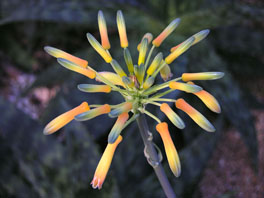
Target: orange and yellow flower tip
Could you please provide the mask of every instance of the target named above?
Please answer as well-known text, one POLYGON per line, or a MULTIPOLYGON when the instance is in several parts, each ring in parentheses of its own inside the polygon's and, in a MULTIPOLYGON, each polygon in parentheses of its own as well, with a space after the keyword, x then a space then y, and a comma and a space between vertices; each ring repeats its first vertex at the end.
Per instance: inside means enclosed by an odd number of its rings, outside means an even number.
POLYGON ((195 39, 194 37, 191 37, 182 43, 173 51, 165 58, 165 62, 168 64, 170 64, 178 57, 190 48, 195 39))
POLYGON ((163 122, 156 125, 156 129, 159 133, 162 139, 165 149, 166 154, 170 168, 173 173, 176 177, 179 177, 181 172, 181 167, 179 157, 176 149, 172 140, 169 132, 167 123, 165 122, 163 122))
POLYGON ((222 78, 224 75, 224 73, 222 72, 202 72, 200 73, 183 73, 182 76, 182 80, 186 82, 194 80, 214 80, 222 78))
POLYGON ((98 13, 98 22, 99 30, 101 38, 101 43, 103 48, 106 49, 110 49, 110 43, 108 37, 106 22, 102 11, 100 10, 98 13))
POLYGON ((126 29, 125 21, 123 16, 122 11, 119 10, 117 13, 117 16, 116 21, 117 19, 117 24, 120 40, 120 44, 122 48, 126 48, 128 47, 128 43, 126 29))
POLYGON ((140 43, 138 44, 137 49, 139 52, 142 41, 146 38, 148 40, 148 44, 152 41, 153 37, 154 36, 150 33, 146 33, 143 37, 140 43))
POLYGON ((64 67, 68 69, 76 72, 86 76, 91 79, 93 79, 97 76, 96 75, 95 71, 92 70, 88 68, 84 68, 79 65, 76 64, 68 60, 62 58, 58 58, 57 60, 59 64, 60 64, 64 67))
POLYGON ((165 81, 168 81, 173 75, 171 72, 171 71, 170 67, 167 63, 160 71, 161 78, 165 81))
POLYGON ((185 125, 181 118, 175 113, 167 103, 163 103, 162 105, 161 103, 160 109, 169 119, 177 128, 181 129, 185 128, 185 125))
POLYGON ((162 60, 163 56, 164 55, 160 52, 161 53, 158 53, 155 57, 147 70, 147 73, 149 76, 153 74, 156 70, 160 64, 162 60))
POLYGON ((125 112, 119 115, 117 120, 109 134, 108 139, 108 143, 113 144, 119 136, 124 126, 124 125, 128 119, 129 117, 128 113, 125 112))
POLYGON ((110 63, 112 60, 112 58, 109 52, 107 52, 95 38, 89 33, 87 33, 87 37, 89 42, 92 46, 97 52, 107 63, 110 63))
POLYGON ((108 85, 101 85, 85 84, 80 84, 77 86, 80 91, 91 93, 100 92, 106 93, 110 93, 111 91, 111 87, 108 85))
POLYGON ((159 47, 164 40, 173 32, 180 22, 180 19, 178 18, 174 20, 162 31, 164 32, 160 33, 160 35, 153 40, 152 43, 154 46, 159 47))
POLYGON ((155 78, 153 77, 149 77, 143 84, 143 89, 145 89, 145 90, 152 86, 154 84, 155 78))
POLYGON ((195 93, 200 91, 203 89, 200 86, 188 84, 187 83, 175 82, 170 82, 169 85, 170 88, 173 89, 187 92, 188 93, 195 93))
POLYGON ((132 109, 133 105, 132 102, 125 102, 123 103, 118 107, 112 110, 108 115, 113 118, 118 116, 125 112, 127 113, 128 112, 132 109))
MULTIPOLYGON (((112 72, 108 72, 104 71, 106 72, 99 72, 98 74, 106 79, 110 82, 115 85, 119 85, 125 87, 124 83, 122 82, 122 78, 118 75, 112 72)), ((100 79, 99 80, 97 76, 96 80, 100 82, 101 82, 100 79)))
POLYGON ((110 105, 106 104, 104 105, 103 105, 97 108, 95 108, 91 110, 86 111, 75 116, 75 120, 80 121, 84 121, 89 120, 96 117, 100 115, 109 113, 111 110, 111 109, 110 105))
POLYGON ((123 76, 127 76, 123 69, 122 68, 119 64, 114 58, 111 62, 111 65, 115 72, 122 78, 123 76))
POLYGON ((147 38, 144 38, 142 42, 141 41, 141 45, 140 47, 138 61, 138 65, 144 64, 145 62, 145 58, 148 47, 148 42, 147 38))
POLYGON ((52 121, 48 123, 44 129, 43 133, 46 135, 52 134, 53 133, 57 131, 73 120, 75 116, 79 114, 87 111, 90 109, 87 102, 83 102, 83 103, 71 110, 66 112, 52 120, 52 121))
MULTIPOLYGON (((205 90, 201 90, 201 91, 194 93, 197 97, 199 97, 208 108, 212 111, 216 113, 221 113, 221 108, 218 102, 213 95, 212 95, 206 91, 205 90)), ((194 85, 194 83, 192 82, 188 82, 188 84, 194 85)))
POLYGON ((92 181, 91 184, 94 189, 98 188, 99 190, 101 189, 106 177, 112 161, 113 157, 113 156, 118 145, 122 140, 122 136, 119 135, 119 136, 113 144, 108 143, 108 144, 101 158, 97 167, 92 181))
POLYGON ((56 58, 62 58, 70 61, 85 68, 88 66, 88 61, 82 59, 74 56, 68 53, 56 48, 48 46, 47 46, 45 47, 44 48, 44 49, 47 53, 56 58))
POLYGON ((214 126, 199 112, 190 105, 183 99, 178 99, 175 103, 176 107, 179 109, 183 111, 195 121, 200 127, 209 132, 214 132, 215 130, 214 126))

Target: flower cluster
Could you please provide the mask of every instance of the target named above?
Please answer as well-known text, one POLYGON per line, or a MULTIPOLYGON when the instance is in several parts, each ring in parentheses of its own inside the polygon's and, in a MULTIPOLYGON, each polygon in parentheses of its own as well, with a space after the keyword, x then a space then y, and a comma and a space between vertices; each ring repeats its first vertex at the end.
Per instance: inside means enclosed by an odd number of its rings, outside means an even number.
POLYGON ((160 109, 177 128, 182 129, 186 126, 183 121, 166 102, 173 102, 177 108, 184 112, 203 129, 209 132, 215 131, 213 125, 199 112, 181 98, 177 100, 163 97, 173 91, 178 90, 194 94, 203 101, 208 108, 216 113, 220 113, 220 107, 217 101, 212 95, 193 83, 192 81, 199 80, 213 80, 221 78, 224 74, 220 72, 184 73, 180 77, 172 79, 170 64, 178 57, 192 46, 205 38, 208 34, 210 30, 204 30, 195 34, 183 42, 171 48, 169 56, 163 57, 162 52, 158 53, 151 59, 155 49, 159 47, 162 43, 174 30, 178 26, 180 19, 173 20, 153 41, 152 33, 146 33, 143 37, 137 48, 139 54, 136 65, 133 61, 130 52, 128 48, 129 44, 127 37, 125 20, 121 11, 117 12, 116 22, 120 39, 120 44, 123 49, 124 57, 128 72, 125 72, 123 68, 111 55, 109 51, 111 47, 108 37, 106 22, 102 11, 98 12, 98 22, 101 39, 101 44, 89 33, 87 33, 88 40, 91 45, 105 61, 112 66, 114 72, 98 72, 88 65, 87 61, 69 54, 61 50, 48 46, 44 48, 46 52, 55 57, 62 66, 68 69, 79 73, 99 82, 99 84, 81 84, 77 86, 79 90, 85 92, 100 92, 109 93, 113 91, 119 92, 124 97, 124 102, 120 104, 116 104, 112 105, 108 104, 89 104, 85 102, 71 110, 57 117, 49 123, 47 125, 44 130, 45 135, 54 133, 74 119, 78 121, 84 121, 89 120, 103 114, 107 114, 112 118, 117 118, 115 123, 108 137, 108 143, 96 170, 92 182, 92 187, 101 189, 111 163, 113 156, 118 144, 122 141, 121 131, 137 118, 138 115, 145 114, 153 119, 157 122, 156 129, 163 141, 169 165, 174 175, 178 177, 181 171, 180 161, 175 147, 169 132, 167 123, 161 122, 159 118, 146 110, 146 105, 154 105, 159 107, 160 109), (155 85, 155 80, 159 74, 165 82, 162 84, 155 85), (148 51, 151 40, 152 46, 148 51))

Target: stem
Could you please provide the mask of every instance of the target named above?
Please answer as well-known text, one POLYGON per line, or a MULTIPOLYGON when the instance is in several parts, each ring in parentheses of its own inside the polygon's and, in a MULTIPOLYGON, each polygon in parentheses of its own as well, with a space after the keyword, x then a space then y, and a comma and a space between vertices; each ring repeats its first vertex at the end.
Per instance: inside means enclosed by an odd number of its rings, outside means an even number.
MULTIPOLYGON (((149 140, 149 136, 148 131, 149 131, 147 123, 144 115, 142 114, 140 114, 140 116, 136 118, 138 126, 140 130, 140 133, 144 142, 145 147, 147 152, 151 159, 155 161, 155 162, 159 162, 159 161, 158 155, 152 142, 152 140, 149 140)), ((161 163, 157 163, 159 164, 156 166, 152 166, 156 174, 163 189, 163 190, 168 198, 176 198, 176 196, 170 184, 162 166, 161 163)))
POLYGON ((146 70, 148 65, 148 64, 152 54, 155 47, 153 44, 149 53, 146 61, 144 66, 145 68, 146 70))

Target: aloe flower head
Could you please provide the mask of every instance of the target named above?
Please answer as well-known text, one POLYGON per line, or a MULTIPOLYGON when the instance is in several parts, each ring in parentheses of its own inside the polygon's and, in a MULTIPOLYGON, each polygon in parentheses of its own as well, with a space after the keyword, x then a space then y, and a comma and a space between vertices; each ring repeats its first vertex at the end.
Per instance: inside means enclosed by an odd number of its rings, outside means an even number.
POLYGON ((180 160, 177 151, 170 134, 167 123, 162 121, 148 110, 152 105, 160 109, 175 127, 181 129, 185 128, 185 123, 173 109, 170 104, 175 105, 176 108, 184 112, 205 131, 214 132, 215 128, 203 115, 182 98, 167 98, 166 95, 174 91, 180 91, 195 95, 212 111, 217 113, 221 112, 220 106, 216 99, 209 93, 192 81, 201 80, 215 80, 223 77, 223 73, 214 71, 197 73, 184 73, 180 76, 176 78, 172 78, 171 68, 173 61, 185 52, 191 47, 205 38, 208 34, 210 30, 203 30, 171 48, 170 52, 166 57, 162 52, 158 52, 158 48, 168 36, 172 34, 180 22, 180 19, 175 19, 154 39, 152 33, 146 33, 137 45, 138 57, 133 59, 130 52, 124 15, 118 10, 116 18, 117 28, 120 40, 120 45, 123 50, 124 60, 127 65, 122 65, 111 55, 110 51, 111 45, 108 36, 106 20, 101 10, 98 14, 98 21, 100 36, 100 43, 92 34, 87 33, 87 38, 91 46, 114 71, 111 72, 107 71, 98 71, 87 61, 69 54, 53 47, 44 47, 45 51, 56 58, 59 64, 68 69, 74 71, 91 79, 96 79, 95 84, 79 84, 78 89, 83 92, 95 93, 98 92, 109 94, 112 92, 119 92, 124 101, 119 104, 90 104, 89 99, 73 109, 57 117, 47 124, 44 130, 44 134, 48 135, 57 131, 74 119, 78 121, 87 121, 104 114, 108 115, 110 119, 115 119, 115 122, 109 134, 106 148, 96 170, 91 184, 93 188, 101 189, 112 161, 114 153, 118 145, 123 140, 121 134, 128 125, 137 119, 138 116, 144 114, 153 119, 153 123, 155 123, 157 132, 162 139, 170 169, 176 177, 180 176, 181 170, 180 160), (160 84, 155 83, 159 74, 164 82, 160 84))

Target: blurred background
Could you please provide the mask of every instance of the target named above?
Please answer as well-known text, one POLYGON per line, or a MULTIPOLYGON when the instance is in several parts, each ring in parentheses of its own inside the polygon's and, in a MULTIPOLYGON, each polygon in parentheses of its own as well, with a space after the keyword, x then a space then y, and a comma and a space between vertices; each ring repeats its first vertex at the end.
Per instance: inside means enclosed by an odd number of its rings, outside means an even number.
MULTIPOLYGON (((177 29, 159 48, 165 55, 169 54, 169 49, 199 31, 205 29, 211 29, 210 34, 205 40, 191 48, 171 65, 174 76, 178 76, 183 72, 220 71, 225 73, 225 77, 217 81, 197 82, 217 98, 222 107, 222 112, 219 116, 209 112, 199 100, 190 94, 174 93, 170 97, 183 97, 206 116, 218 130, 213 134, 202 131, 190 118, 178 111, 188 127, 181 131, 170 125, 171 135, 180 154, 182 166, 182 175, 176 179, 169 170, 161 140, 154 130, 155 125, 152 120, 148 120, 156 144, 160 147, 164 157, 163 164, 170 181, 178 197, 253 198, 264 198, 264 87, 264 2, 260 0, 144 0, 65 0, 0 0, 0 180, 0 198, 34 198, 38 197, 67 198, 76 197, 80 198, 95 197, 102 198, 165 197, 153 171, 146 161, 143 152, 143 144, 136 123, 133 124, 123 132, 124 139, 118 148, 108 175, 101 191, 93 190, 90 185, 96 166, 107 143, 107 136, 115 120, 105 115, 86 122, 73 122, 51 136, 44 136, 42 132, 45 125, 53 118, 85 101, 100 104, 108 103, 115 104, 121 100, 119 94, 85 94, 77 90, 77 84, 91 82, 82 76, 60 67, 56 60, 44 52, 43 47, 49 45, 63 50, 88 60, 90 66, 99 71, 111 69, 92 48, 87 41, 86 33, 90 32, 100 40, 97 24, 98 9, 103 11, 107 22, 112 55, 124 66, 123 54, 119 41, 115 18, 117 10, 121 9, 125 17, 129 42, 129 48, 135 61, 138 55, 136 48, 145 32, 150 32, 156 37, 174 18, 181 17, 181 22, 177 29)), ((153 108, 158 117, 166 121, 162 113, 153 108)))

